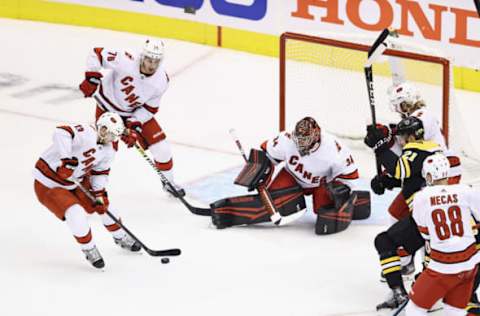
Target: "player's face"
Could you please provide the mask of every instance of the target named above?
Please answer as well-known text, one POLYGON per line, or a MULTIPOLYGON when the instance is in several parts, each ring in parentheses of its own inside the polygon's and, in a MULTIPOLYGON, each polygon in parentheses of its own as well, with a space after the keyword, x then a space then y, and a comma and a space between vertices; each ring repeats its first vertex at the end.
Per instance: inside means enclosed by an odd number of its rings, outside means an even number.
POLYGON ((107 127, 103 126, 98 130, 98 137, 99 143, 103 144, 107 144, 113 141, 116 141, 118 137, 112 133, 108 131, 107 127))
POLYGON ((152 75, 155 73, 159 66, 161 61, 160 59, 153 59, 149 57, 145 56, 146 57, 143 57, 141 65, 141 72, 146 75, 152 75))

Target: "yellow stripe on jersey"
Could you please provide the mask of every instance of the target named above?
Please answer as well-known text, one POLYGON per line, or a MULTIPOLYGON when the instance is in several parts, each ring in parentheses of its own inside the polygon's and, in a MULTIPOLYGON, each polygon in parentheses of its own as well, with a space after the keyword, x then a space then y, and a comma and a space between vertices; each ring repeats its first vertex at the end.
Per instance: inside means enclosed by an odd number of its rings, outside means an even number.
POLYGON ((437 143, 430 141, 418 141, 414 142, 410 142, 406 144, 403 148, 403 150, 408 149, 418 149, 420 150, 433 152, 434 151, 441 150, 441 148, 437 143))
POLYGON ((399 271, 401 270, 401 266, 399 265, 397 266, 396 266, 383 270, 383 274, 386 275, 393 272, 399 271))
POLYGON ((392 257, 391 257, 381 260, 380 263, 382 265, 395 261, 400 261, 400 257, 398 256, 394 256, 392 257))
POLYGON ((411 171, 410 164, 408 160, 408 157, 404 156, 402 156, 401 159, 403 161, 403 165, 405 169, 405 173, 403 178, 409 178, 411 175, 411 171))

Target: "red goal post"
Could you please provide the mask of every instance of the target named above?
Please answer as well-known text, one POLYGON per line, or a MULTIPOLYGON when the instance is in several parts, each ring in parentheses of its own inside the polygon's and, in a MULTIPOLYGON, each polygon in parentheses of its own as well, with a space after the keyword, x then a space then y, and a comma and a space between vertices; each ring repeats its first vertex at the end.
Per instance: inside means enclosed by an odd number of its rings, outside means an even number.
MULTIPOLYGON (((324 71, 325 67, 332 68, 337 66, 323 60, 330 60, 332 55, 339 55, 334 57, 336 64, 341 63, 342 55, 345 54, 344 59, 357 59, 355 66, 340 66, 344 69, 357 72, 363 69, 362 58, 364 63, 367 59, 367 53, 370 47, 369 45, 329 38, 286 32, 280 36, 279 64, 279 73, 280 77, 279 90, 280 103, 279 114, 279 125, 280 131, 285 130, 289 110, 298 106, 297 102, 301 103, 306 92, 302 90, 302 82, 305 81, 300 72, 299 77, 301 82, 292 88, 293 83, 288 82, 291 71, 287 64, 291 61, 299 68, 305 69, 308 65, 319 66, 317 71, 324 71), (299 97, 292 100, 288 98, 289 94, 294 88, 299 97), (321 55, 329 49, 328 57, 321 55), (330 52, 333 47, 334 51, 330 52), (295 53, 291 52, 295 49, 295 53)), ((401 59, 437 65, 440 67, 438 71, 438 91, 441 95, 436 103, 441 103, 441 121, 444 134, 448 144, 449 138, 449 111, 451 83, 450 61, 446 58, 408 51, 392 49, 387 49, 383 55, 397 57, 401 59)), ((360 85, 364 91, 364 99, 357 98, 359 103, 368 111, 368 96, 364 81, 357 80, 356 85, 360 85)), ((376 84, 376 64, 373 65, 374 87, 376 84)), ((350 78, 348 74, 337 84, 341 85, 350 78)), ((376 98, 376 107, 385 106, 380 104, 376 98)), ((315 117, 315 113, 304 113, 304 116, 311 115, 315 117)), ((314 107, 309 107, 310 111, 315 111, 314 107)), ((331 79, 319 79, 323 82, 331 79)), ((412 68, 422 68, 417 65, 412 68)), ((427 78, 429 74, 423 71, 427 78)), ((305 87, 306 90, 313 87, 305 87)), ((303 86, 308 85, 304 82, 303 86)), ((311 76, 310 72, 307 76, 311 76)))

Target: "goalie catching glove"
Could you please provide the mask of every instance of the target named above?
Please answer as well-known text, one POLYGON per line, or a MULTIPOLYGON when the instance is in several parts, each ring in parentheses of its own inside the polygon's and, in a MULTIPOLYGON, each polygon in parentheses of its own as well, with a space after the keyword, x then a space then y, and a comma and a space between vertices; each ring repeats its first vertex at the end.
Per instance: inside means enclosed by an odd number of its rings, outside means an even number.
POLYGON ((234 183, 248 188, 248 191, 252 191, 256 189, 260 186, 266 186, 270 180, 273 172, 273 164, 267 156, 265 152, 260 150, 255 149, 251 149, 248 161, 235 180, 234 183))

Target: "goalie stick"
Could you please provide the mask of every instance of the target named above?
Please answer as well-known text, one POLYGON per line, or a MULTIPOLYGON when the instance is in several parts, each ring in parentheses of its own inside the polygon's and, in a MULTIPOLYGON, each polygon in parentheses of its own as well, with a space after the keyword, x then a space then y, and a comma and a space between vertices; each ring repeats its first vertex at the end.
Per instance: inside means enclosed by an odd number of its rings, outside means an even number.
MULTIPOLYGON (((125 231, 129 235, 137 242, 138 242, 143 249, 151 256, 177 256, 181 254, 181 250, 178 248, 169 249, 161 250, 153 250, 144 245, 130 230, 129 231, 121 221, 116 218, 112 213, 107 210, 106 213, 108 217, 109 217, 125 231)), ((80 183, 76 179, 71 180, 76 184, 85 195, 93 202, 95 202, 95 197, 80 183)))
MULTIPOLYGON (((288 216, 282 216, 276 209, 271 196, 265 186, 261 185, 257 189, 260 198, 264 205, 267 209, 271 215, 270 216, 271 221, 277 226, 281 226, 289 223, 294 221, 300 217, 305 213, 306 209, 300 211, 288 216)), ((231 128, 229 132, 232 138, 236 144, 245 162, 248 162, 248 159, 238 137, 237 137, 235 129, 231 128)))
POLYGON ((195 207, 186 201, 184 197, 179 195, 176 189, 172 184, 166 177, 162 172, 162 171, 157 168, 155 164, 152 160, 146 153, 143 148, 142 148, 137 144, 134 145, 137 150, 149 164, 156 172, 159 176, 162 184, 167 186, 175 193, 177 198, 179 198, 181 202, 185 205, 190 212, 196 215, 207 216, 211 216, 211 208, 203 208, 195 207))
MULTIPOLYGON (((375 99, 374 95, 373 74, 372 65, 383 53, 387 49, 387 45, 385 42, 390 33, 390 29, 384 29, 379 36, 375 41, 368 52, 368 56, 367 61, 364 66, 364 70, 365 74, 367 89, 372 120, 372 125, 376 127, 376 122, 375 99)), ((376 156, 376 164, 377 174, 380 175, 381 173, 381 164, 376 156)))

